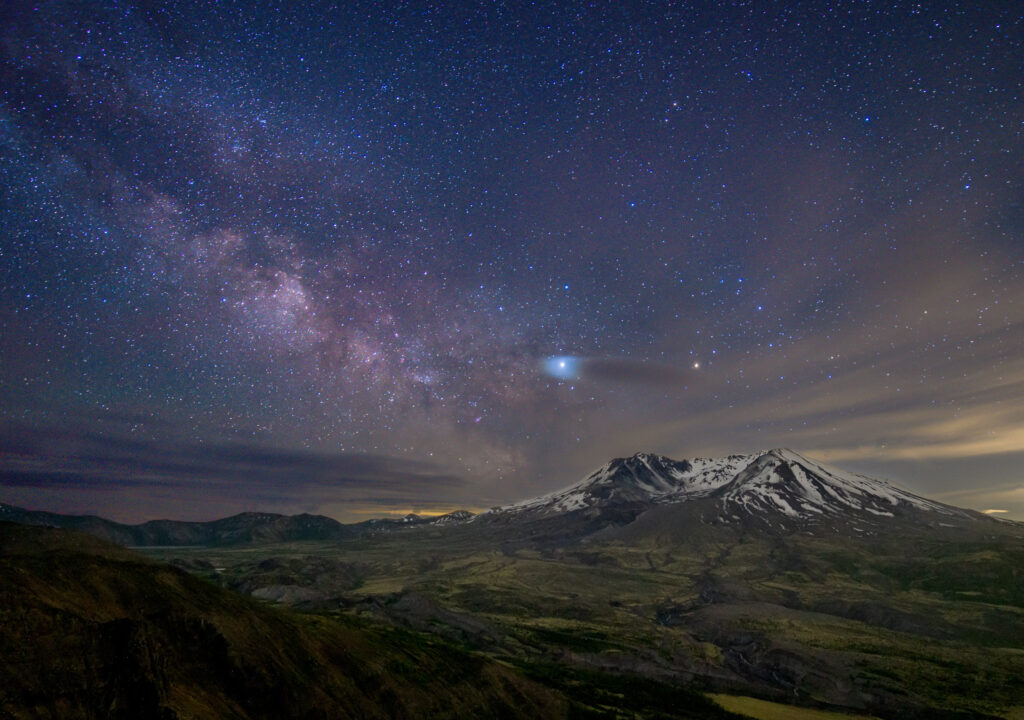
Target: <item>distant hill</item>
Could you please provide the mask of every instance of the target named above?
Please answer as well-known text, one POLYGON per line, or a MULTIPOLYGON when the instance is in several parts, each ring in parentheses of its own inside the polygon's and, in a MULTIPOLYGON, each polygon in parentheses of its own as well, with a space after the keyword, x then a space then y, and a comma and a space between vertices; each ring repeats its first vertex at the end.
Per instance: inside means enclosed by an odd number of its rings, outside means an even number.
POLYGON ((92 515, 72 515, 28 510, 0 503, 0 521, 77 530, 123 546, 136 547, 201 545, 220 546, 254 543, 274 543, 298 541, 334 541, 348 539, 372 533, 425 525, 448 525, 463 522, 474 516, 471 512, 459 511, 436 517, 407 516, 399 520, 372 520, 354 524, 343 524, 327 516, 304 514, 291 516, 272 513, 246 512, 218 520, 202 522, 155 520, 135 525, 122 524, 92 515))

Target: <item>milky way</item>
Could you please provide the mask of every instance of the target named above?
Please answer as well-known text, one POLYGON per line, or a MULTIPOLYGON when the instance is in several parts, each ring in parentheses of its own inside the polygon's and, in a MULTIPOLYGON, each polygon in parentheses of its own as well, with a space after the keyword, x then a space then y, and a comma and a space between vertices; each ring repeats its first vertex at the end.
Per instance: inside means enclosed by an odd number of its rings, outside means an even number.
POLYGON ((247 509, 323 511, 337 516, 484 507, 568 484, 612 455, 647 450, 683 457, 785 446, 961 504, 1024 513, 1024 323, 1024 14, 1017 3, 915 5, 814 3, 770 9, 744 3, 411 3, 13 4, 0 17, 0 401, 0 501, 138 520, 154 516, 207 517, 247 509))

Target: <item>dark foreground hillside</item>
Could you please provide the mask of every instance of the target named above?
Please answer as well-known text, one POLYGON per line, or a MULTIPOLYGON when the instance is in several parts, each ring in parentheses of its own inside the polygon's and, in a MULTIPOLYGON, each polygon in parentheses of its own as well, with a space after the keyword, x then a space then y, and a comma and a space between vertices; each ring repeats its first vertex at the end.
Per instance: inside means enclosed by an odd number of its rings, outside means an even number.
POLYGON ((267 608, 170 567, 160 565, 71 532, 6 525, 0 527, 0 690, 0 716, 71 718, 164 718, 491 717, 524 718, 565 717, 568 705, 562 697, 507 668, 404 633, 347 625, 325 618, 291 615, 267 608))
POLYGON ((432 718, 525 718, 622 717, 618 709, 588 699, 603 695, 620 702, 653 702, 664 706, 646 717, 734 718, 699 695, 678 689, 644 687, 640 699, 627 700, 622 692, 582 689, 580 679, 528 671, 554 688, 530 679, 520 670, 412 633, 358 621, 298 614, 266 606, 170 567, 72 531, 0 523, 0 718, 432 718))

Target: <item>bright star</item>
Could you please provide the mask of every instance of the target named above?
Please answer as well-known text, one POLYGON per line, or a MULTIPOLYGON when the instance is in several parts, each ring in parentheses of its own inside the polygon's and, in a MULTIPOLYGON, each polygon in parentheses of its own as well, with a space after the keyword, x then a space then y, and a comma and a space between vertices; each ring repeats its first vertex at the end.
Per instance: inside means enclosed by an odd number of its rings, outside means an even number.
POLYGON ((580 365, 580 359, 572 356, 556 356, 547 358, 543 362, 543 368, 546 374, 560 380, 575 380, 579 379, 580 365))

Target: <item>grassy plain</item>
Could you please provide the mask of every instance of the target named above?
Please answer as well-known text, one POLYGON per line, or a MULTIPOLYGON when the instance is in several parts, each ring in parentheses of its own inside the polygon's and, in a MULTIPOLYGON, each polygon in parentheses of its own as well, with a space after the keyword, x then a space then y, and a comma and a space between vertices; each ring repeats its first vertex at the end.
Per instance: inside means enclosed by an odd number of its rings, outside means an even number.
POLYGON ((724 708, 732 712, 760 720, 879 720, 873 716, 856 715, 806 708, 795 707, 749 697, 719 694, 713 694, 708 697, 724 708))

